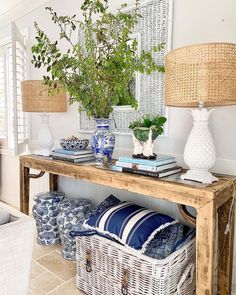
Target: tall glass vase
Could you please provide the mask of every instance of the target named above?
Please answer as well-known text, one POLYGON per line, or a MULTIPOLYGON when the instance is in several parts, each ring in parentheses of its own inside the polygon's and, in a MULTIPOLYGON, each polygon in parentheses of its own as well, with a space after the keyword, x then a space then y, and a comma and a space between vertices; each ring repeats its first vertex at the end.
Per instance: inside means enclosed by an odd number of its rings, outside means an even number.
POLYGON ((107 162, 110 162, 112 157, 113 152, 115 143, 115 137, 113 133, 111 132, 110 127, 111 120, 110 119, 98 118, 100 119, 95 119, 97 125, 97 129, 96 130, 92 136, 91 143, 92 148, 95 155, 97 165, 103 165, 107 162))

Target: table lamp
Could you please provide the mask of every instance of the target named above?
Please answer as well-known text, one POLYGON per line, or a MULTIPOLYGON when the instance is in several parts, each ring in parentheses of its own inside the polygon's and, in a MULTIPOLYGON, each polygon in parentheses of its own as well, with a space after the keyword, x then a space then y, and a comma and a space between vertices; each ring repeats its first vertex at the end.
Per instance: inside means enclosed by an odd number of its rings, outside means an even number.
POLYGON ((236 104, 236 44, 226 43, 208 43, 183 47, 172 51, 165 56, 165 103, 167 106, 184 107, 196 107, 196 109, 191 109, 193 120, 193 126, 184 149, 184 161, 190 169, 185 174, 181 175, 182 179, 197 181, 203 183, 210 183, 219 180, 208 171, 215 165, 216 155, 214 141, 208 125, 208 120, 213 109, 208 110, 204 107, 226 106, 236 104))
POLYGON ((43 156, 49 156, 54 143, 54 139, 49 123, 49 115, 46 113, 55 112, 66 112, 67 110, 66 93, 63 87, 58 87, 57 91, 55 89, 52 91, 49 86, 43 84, 43 81, 39 80, 26 80, 21 82, 21 86, 23 109, 24 112, 37 112, 41 113, 41 124, 39 128, 38 141, 41 150, 37 153, 43 156))

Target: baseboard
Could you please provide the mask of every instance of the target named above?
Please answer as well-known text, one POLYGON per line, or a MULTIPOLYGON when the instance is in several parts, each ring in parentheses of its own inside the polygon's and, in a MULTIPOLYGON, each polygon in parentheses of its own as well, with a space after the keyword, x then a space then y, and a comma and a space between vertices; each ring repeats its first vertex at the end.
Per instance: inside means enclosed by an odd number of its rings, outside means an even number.
POLYGON ((16 210, 18 210, 19 212, 20 208, 20 207, 15 204, 13 204, 7 200, 7 197, 4 198, 1 194, 0 196, 0 202, 1 202, 9 206, 10 206, 16 210))

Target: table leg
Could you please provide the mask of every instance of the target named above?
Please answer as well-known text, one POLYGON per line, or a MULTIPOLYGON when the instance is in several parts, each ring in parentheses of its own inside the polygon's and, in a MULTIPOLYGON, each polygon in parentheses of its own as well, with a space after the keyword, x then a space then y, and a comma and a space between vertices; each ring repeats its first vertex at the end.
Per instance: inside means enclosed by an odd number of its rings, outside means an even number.
POLYGON ((216 239, 217 235, 217 219, 216 208, 215 203, 212 201, 197 210, 197 215, 196 248, 196 295, 216 295, 216 278, 215 274, 217 253, 217 243, 216 239))
POLYGON ((30 169, 26 167, 25 168, 23 164, 20 164, 20 211, 28 215, 29 213, 29 180, 30 182, 29 173, 30 169))
POLYGON ((232 204, 232 198, 226 202, 218 209, 219 221, 219 249, 220 253, 219 258, 219 262, 218 285, 218 295, 231 295, 232 275, 233 253, 234 231, 234 216, 235 204, 236 203, 232 204), (231 205, 233 205, 232 218, 229 231, 225 236, 225 229, 228 222, 231 205))
POLYGON ((55 191, 57 191, 58 187, 58 175, 50 173, 49 174, 49 186, 50 192, 55 191))

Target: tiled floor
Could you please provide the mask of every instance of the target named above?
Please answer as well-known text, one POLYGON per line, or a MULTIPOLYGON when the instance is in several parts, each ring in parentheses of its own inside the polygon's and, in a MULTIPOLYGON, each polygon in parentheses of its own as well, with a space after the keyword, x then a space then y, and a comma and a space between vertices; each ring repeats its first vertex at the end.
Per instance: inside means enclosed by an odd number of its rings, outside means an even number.
POLYGON ((86 295, 75 287, 76 266, 75 262, 68 261, 62 258, 60 251, 60 245, 48 246, 40 246, 35 242, 33 253, 33 258, 31 271, 30 286, 29 295, 86 295))

